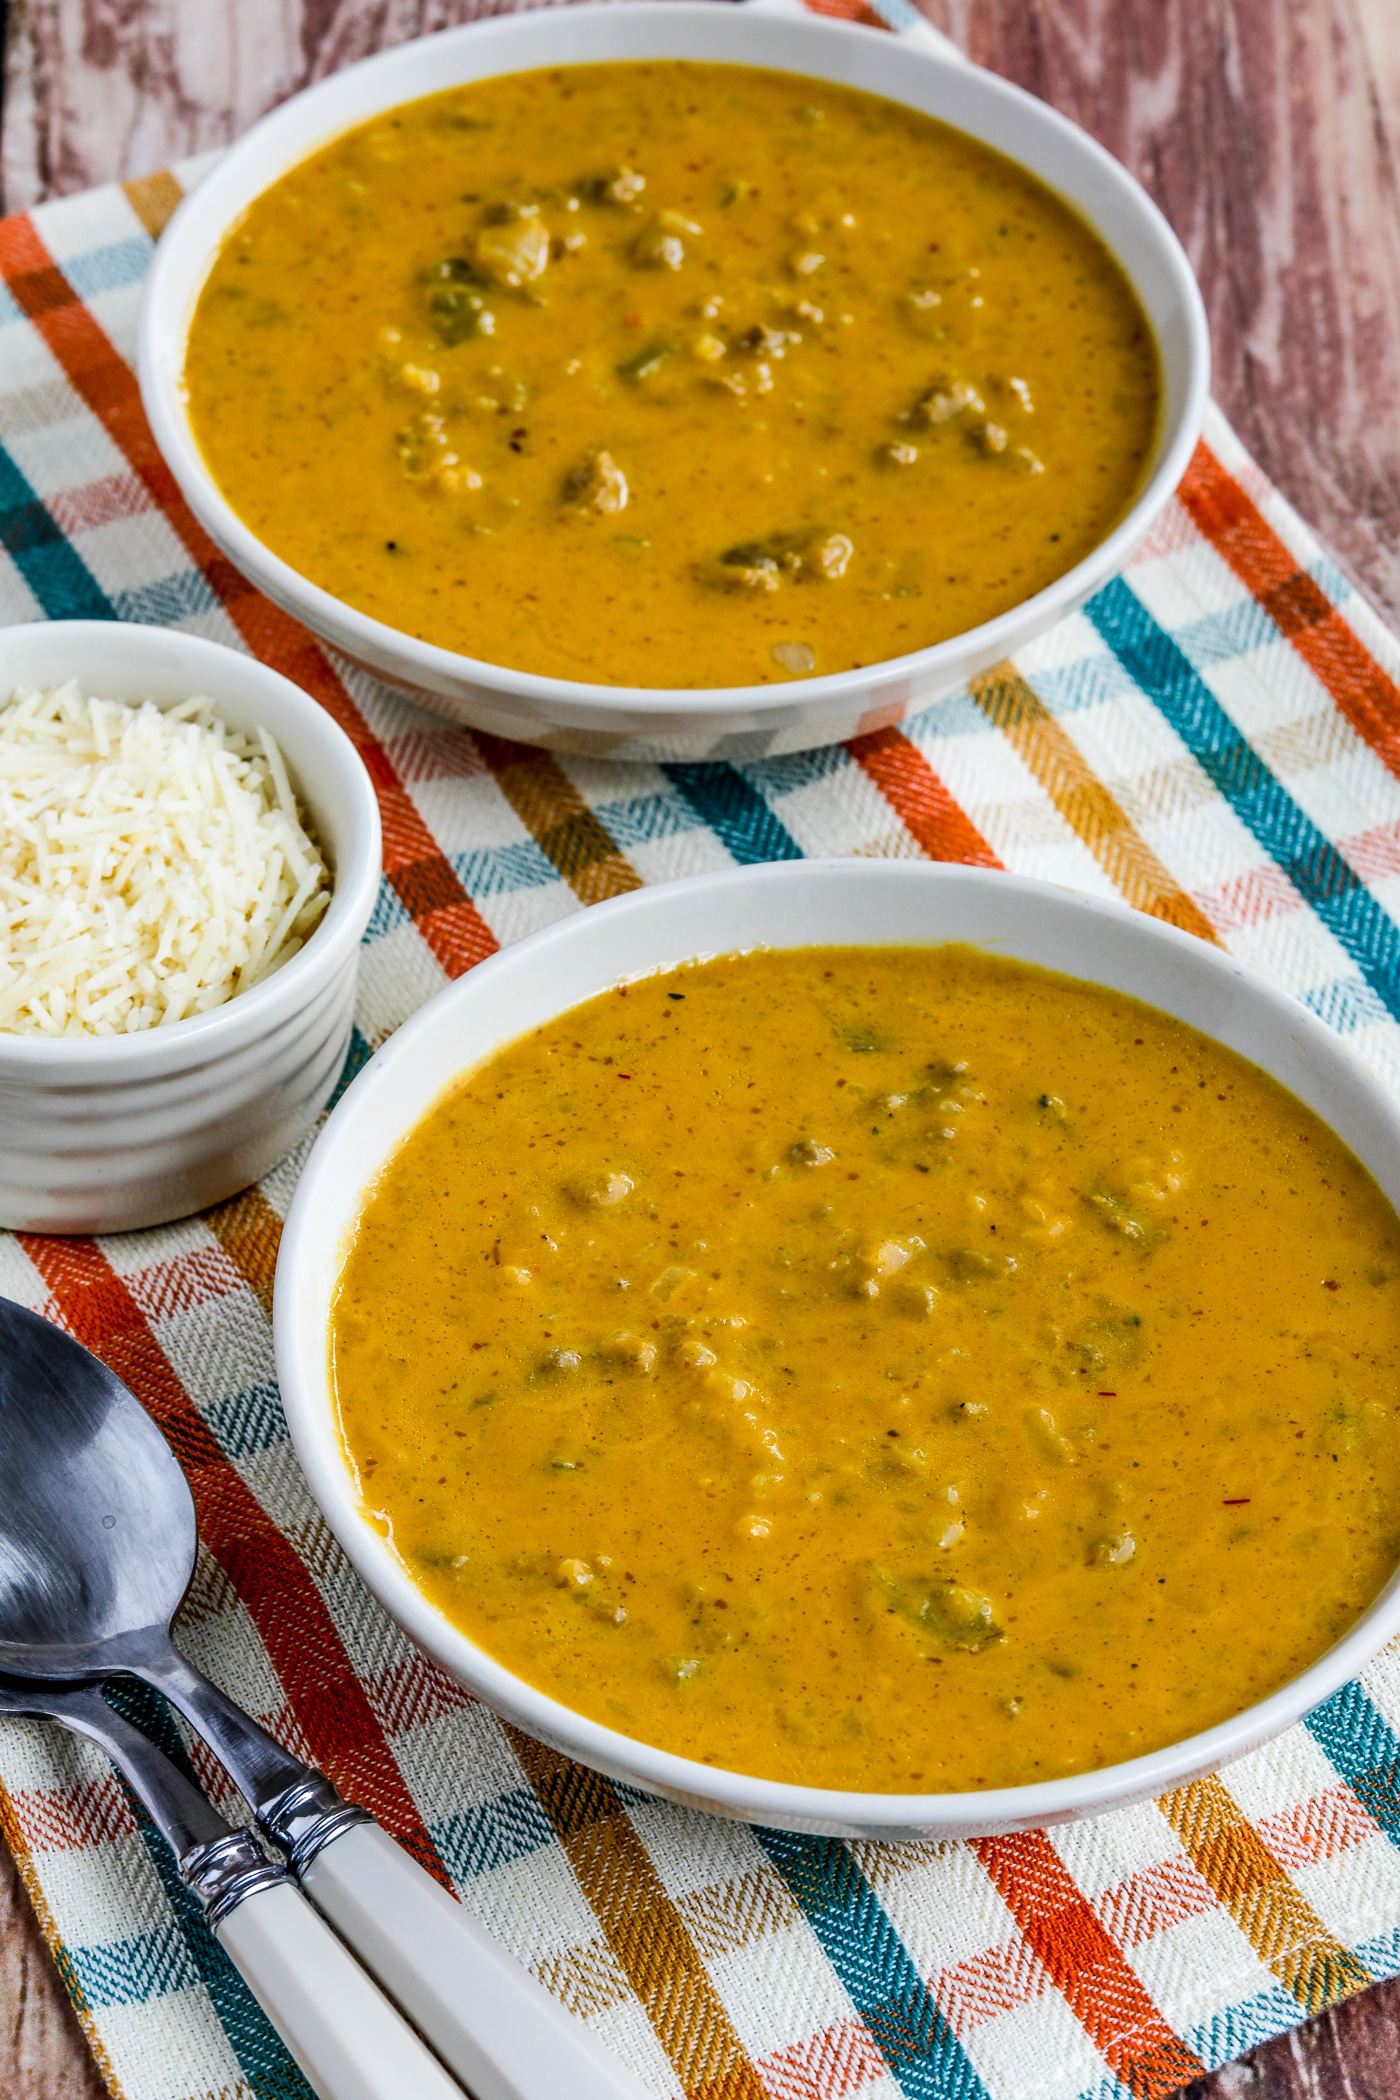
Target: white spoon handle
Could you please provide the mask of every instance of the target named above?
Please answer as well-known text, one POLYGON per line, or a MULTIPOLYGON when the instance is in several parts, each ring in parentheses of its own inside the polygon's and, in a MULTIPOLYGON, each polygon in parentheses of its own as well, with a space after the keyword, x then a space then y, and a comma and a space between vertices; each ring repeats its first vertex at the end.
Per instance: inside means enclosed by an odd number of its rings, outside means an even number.
POLYGON ((646 2088, 377 1825, 364 1823, 329 1843, 304 1872, 302 1887, 477 2100, 653 2100, 646 2088))
POLYGON ((293 1885, 285 1883, 249 1896, 216 1927, 216 1935, 320 2100, 464 2100, 460 2089, 293 1885))

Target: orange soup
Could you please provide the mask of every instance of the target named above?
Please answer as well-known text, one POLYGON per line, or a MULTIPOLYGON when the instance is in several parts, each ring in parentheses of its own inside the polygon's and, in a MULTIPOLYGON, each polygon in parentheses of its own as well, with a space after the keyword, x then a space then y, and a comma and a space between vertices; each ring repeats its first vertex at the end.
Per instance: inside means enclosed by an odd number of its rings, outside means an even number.
POLYGON ((1133 502, 1156 438, 1160 390, 1157 345, 1126 276, 1085 222, 1030 174, 965 135, 905 107, 829 83, 749 68, 686 62, 569 67, 486 80, 388 112, 339 138, 269 187, 230 235, 199 297, 184 374, 195 431, 215 479, 246 524, 303 575, 386 624, 474 658, 564 678, 658 687, 747 685, 846 669, 902 655, 976 626, 1049 585, 1103 539, 1133 502))
POLYGON ((1327 1127, 1260 1071, 1193 1030, 1127 998, 964 948, 812 950, 727 957, 619 988, 512 1044, 446 1094, 391 1161, 368 1196, 338 1287, 331 1340, 342 1430, 367 1509, 429 1599, 503 1664, 580 1712, 666 1750, 766 1778, 882 1792, 982 1788, 1058 1777, 1132 1757, 1217 1723, 1282 1685, 1329 1647, 1377 1594, 1400 1551, 1400 1226, 1375 1184, 1327 1127))

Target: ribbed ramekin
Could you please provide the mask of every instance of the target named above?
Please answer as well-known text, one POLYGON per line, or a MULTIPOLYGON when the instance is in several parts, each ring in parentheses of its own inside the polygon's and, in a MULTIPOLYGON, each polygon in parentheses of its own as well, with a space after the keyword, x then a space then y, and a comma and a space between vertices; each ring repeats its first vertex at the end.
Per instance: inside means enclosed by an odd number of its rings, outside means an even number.
POLYGON ((84 692, 105 698, 166 704, 204 693, 232 726, 265 727, 276 738, 332 870, 333 900, 307 944, 269 979, 207 1013, 130 1036, 52 1039, 0 1032, 0 1226, 46 1233, 111 1232, 163 1223, 213 1204, 260 1178, 304 1137, 335 1086, 349 1043, 359 948, 373 905, 381 866, 378 806, 366 771, 345 733, 308 694, 252 658, 204 639, 152 627, 100 622, 56 622, 0 629, 0 700, 19 685, 47 688, 75 677, 84 692))

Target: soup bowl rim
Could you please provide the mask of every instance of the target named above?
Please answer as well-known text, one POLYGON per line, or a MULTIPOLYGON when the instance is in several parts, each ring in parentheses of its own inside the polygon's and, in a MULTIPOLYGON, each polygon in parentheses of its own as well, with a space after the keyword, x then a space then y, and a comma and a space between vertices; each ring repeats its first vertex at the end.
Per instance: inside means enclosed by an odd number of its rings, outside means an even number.
MULTIPOLYGON (((755 728, 812 722, 865 700, 877 708, 891 694, 940 690, 961 678, 970 659, 988 663, 1010 654, 1120 570, 1159 516, 1188 467, 1200 435, 1209 381, 1209 335, 1199 289, 1176 235, 1136 179, 1080 127, 1010 82, 917 40, 795 9, 791 14, 765 6, 717 8, 711 0, 589 0, 566 11, 530 10, 457 26, 374 55, 295 95, 253 126, 179 207, 160 241, 145 287, 139 324, 138 369, 143 402, 162 453, 199 521, 245 576, 354 659, 436 703, 457 696, 467 684, 522 708, 521 735, 529 735, 532 709, 602 736, 723 721, 755 728), (848 670, 754 684, 709 687, 631 686, 524 671, 430 643, 361 611, 292 567, 250 528, 223 494, 195 439, 182 380, 184 347, 196 302, 221 245, 243 208, 307 155, 369 115, 416 98, 394 88, 417 50, 431 45, 444 59, 450 87, 453 53, 502 51, 502 63, 462 75, 463 80, 551 64, 550 42, 561 33, 598 36, 597 62, 635 57, 652 23, 677 36, 690 24, 729 59, 726 41, 781 44, 795 55, 785 70, 801 75, 801 53, 840 52, 843 39, 897 54, 901 82, 937 69, 968 93, 1008 105, 1026 136, 1048 141, 1075 163, 1082 188, 1130 215, 1140 249, 1114 257, 1140 297, 1144 271, 1158 271, 1169 285, 1181 339, 1175 374, 1163 347, 1164 406, 1154 460, 1121 520, 1064 575, 991 619, 921 649, 848 670), (363 109, 360 90, 371 79, 387 89, 363 109)), ((890 79, 875 92, 900 102, 900 83, 890 79)))
POLYGON ((948 865, 864 860, 812 860, 722 871, 645 888, 549 926, 497 954, 427 1002, 370 1061, 336 1107, 313 1148, 287 1215, 276 1276, 274 1326, 277 1367, 292 1440, 316 1502, 361 1577, 415 1643, 496 1711, 593 1768, 676 1802, 780 1828, 870 1838, 967 1837, 1058 1824, 1163 1793, 1257 1748, 1334 1693, 1400 1631, 1400 1568, 1332 1648, 1276 1691, 1217 1724, 1133 1759, 1059 1779, 981 1791, 885 1793, 766 1779, 698 1762, 640 1741, 581 1714, 495 1660, 425 1597, 366 1512, 337 1425, 327 1331, 337 1272, 361 1205, 386 1161, 455 1075, 461 1076, 522 1032, 593 994, 558 991, 573 969, 600 990, 668 966, 707 954, 737 952, 745 942, 695 940, 695 927, 788 915, 811 928, 800 939, 754 940, 748 946, 825 946, 831 922, 868 924, 860 939, 880 945, 891 911, 926 910, 939 927, 926 944, 969 938, 956 927, 971 920, 1007 929, 978 944, 1009 955, 1039 940, 1029 959, 1055 969, 1054 948, 1095 961, 1074 974, 1143 995, 1143 983, 1169 985, 1173 1001, 1222 1015, 1205 1033, 1248 1056, 1248 1044, 1269 1046, 1257 1061, 1306 1100, 1309 1087, 1334 1092, 1342 1107, 1326 1117, 1400 1206, 1400 1109, 1358 1058, 1304 1005, 1199 938, 1114 902, 1015 875, 948 865), (461 1054, 474 1018, 489 1039, 461 1054))

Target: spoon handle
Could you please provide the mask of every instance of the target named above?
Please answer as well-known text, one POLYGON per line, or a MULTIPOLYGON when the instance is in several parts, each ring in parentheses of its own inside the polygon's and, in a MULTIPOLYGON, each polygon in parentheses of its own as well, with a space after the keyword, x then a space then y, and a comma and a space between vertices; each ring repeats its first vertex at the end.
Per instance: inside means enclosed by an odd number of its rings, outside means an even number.
POLYGON ((327 1924, 289 1881, 251 1895, 214 1927, 218 1938, 320 2100, 456 2100, 465 2100, 461 2089, 423 2045, 391 2003, 374 1986, 327 1924))
POLYGON ((651 2100, 647 2088, 375 1823, 351 1828, 321 1849, 302 1875, 303 1889, 478 2100, 651 2100))
POLYGON ((292 1756, 162 1638, 127 1656, 127 1666, 170 1698, 220 1759, 252 1807, 260 1828, 285 1851, 302 1887, 349 1948, 398 2004, 445 2063, 479 2100, 649 2100, 646 2090, 616 2058, 361 1809, 345 1802, 328 1780, 292 1756))
POLYGON ((234 1829, 161 1750, 90 1688, 8 1683, 0 1683, 0 1713, 46 1719, 97 1744, 123 1774, 176 1856, 181 1876, 200 1898, 213 1931, 321 2100, 465 2100, 461 2090, 279 1865, 271 1864, 249 1831, 234 1829))

